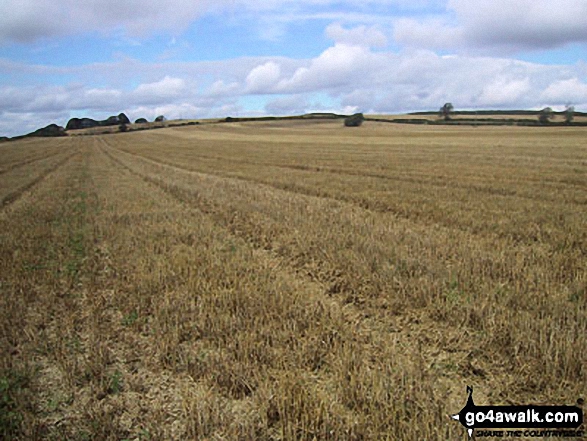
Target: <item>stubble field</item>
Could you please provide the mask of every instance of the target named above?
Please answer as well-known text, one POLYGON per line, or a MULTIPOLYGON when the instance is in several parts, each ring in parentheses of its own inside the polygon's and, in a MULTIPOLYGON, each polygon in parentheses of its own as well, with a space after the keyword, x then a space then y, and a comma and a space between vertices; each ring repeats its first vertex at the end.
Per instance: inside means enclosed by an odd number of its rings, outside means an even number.
POLYGON ((467 384, 474 387, 476 404, 572 404, 587 395, 587 131, 578 128, 466 127, 421 127, 368 123, 359 128, 343 128, 341 122, 290 121, 213 124, 111 135, 29 140, 0 144, 0 428, 5 439, 262 440, 431 440, 466 439, 464 428, 447 417, 465 406, 467 384))

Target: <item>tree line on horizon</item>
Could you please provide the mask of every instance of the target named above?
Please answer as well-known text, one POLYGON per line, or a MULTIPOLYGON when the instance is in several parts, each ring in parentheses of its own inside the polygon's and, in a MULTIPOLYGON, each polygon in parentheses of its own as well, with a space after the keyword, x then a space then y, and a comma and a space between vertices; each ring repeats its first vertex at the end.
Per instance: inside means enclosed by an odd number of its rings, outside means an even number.
MULTIPOLYGON (((554 110, 550 107, 547 107, 538 112, 538 119, 541 124, 546 124, 550 123, 555 116, 554 110)), ((447 121, 451 120, 451 116, 454 111, 454 107, 452 103, 448 102, 441 107, 439 111, 439 116, 443 118, 446 122, 447 121)), ((565 123, 569 124, 573 122, 575 114, 575 107, 571 105, 568 105, 563 113, 565 119, 565 123)))

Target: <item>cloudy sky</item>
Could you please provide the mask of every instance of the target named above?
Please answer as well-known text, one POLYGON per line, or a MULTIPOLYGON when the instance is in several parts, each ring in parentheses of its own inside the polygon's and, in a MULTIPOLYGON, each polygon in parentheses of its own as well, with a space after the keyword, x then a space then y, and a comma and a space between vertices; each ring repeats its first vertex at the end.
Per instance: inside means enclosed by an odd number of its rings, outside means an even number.
POLYGON ((451 101, 456 109, 565 107, 570 104, 587 112, 587 0, 578 0, 194 0, 0 0, 0 135, 9 136, 25 133, 53 122, 64 125, 70 117, 104 118, 123 111, 133 120, 140 117, 197 118, 230 116, 295 114, 314 111, 397 113, 420 110, 434 110, 451 101))

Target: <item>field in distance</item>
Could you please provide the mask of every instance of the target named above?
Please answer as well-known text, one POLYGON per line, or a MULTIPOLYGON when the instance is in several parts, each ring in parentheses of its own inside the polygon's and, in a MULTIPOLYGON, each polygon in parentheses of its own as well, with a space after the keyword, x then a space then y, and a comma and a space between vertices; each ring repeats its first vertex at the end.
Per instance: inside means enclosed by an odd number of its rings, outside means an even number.
POLYGON ((477 405, 524 404, 573 405, 587 394, 587 157, 585 128, 417 126, 367 122, 360 128, 344 128, 339 121, 277 121, 210 124, 106 135, 22 140, 0 145, 0 431, 4 439, 263 440, 461 440, 465 430, 447 417, 465 406, 467 385, 473 385, 477 405))

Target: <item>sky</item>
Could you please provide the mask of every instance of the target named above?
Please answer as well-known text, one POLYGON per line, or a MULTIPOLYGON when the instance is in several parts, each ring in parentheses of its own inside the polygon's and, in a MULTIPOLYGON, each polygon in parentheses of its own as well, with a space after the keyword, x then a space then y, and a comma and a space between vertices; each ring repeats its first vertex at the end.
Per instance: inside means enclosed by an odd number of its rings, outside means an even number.
POLYGON ((83 0, 1 0, 0 5, 0 136, 15 136, 54 123, 64 126, 71 117, 105 118, 123 112, 132 120, 165 115, 168 119, 300 114, 313 111, 393 113, 438 109, 447 101, 457 109, 539 109, 548 106, 560 111, 569 105, 587 112, 587 0, 291 0, 83 0))

